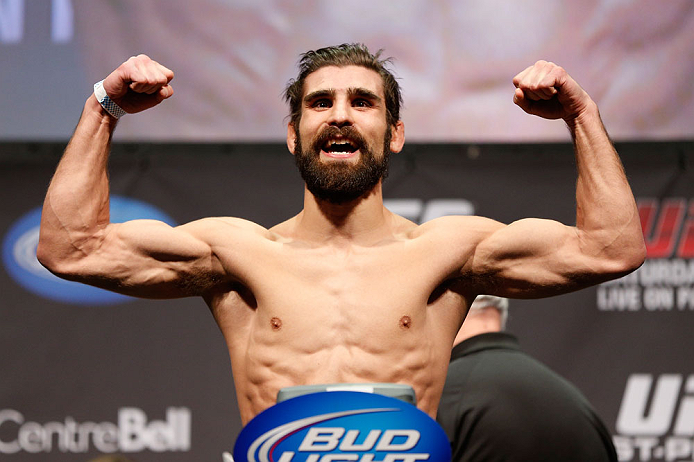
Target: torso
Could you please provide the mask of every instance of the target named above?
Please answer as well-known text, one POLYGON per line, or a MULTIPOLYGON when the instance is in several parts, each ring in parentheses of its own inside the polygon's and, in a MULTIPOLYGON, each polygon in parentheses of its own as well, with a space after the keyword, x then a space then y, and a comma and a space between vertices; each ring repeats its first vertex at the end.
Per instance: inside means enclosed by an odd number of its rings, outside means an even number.
MULTIPOLYGON (((451 260, 427 235, 412 237, 415 224, 392 236, 369 246, 339 246, 308 244, 284 235, 282 226, 271 232, 273 240, 261 236, 251 244, 248 255, 253 255, 253 264, 245 265, 237 283, 206 298, 227 342, 241 416, 244 423, 263 410, 275 404, 277 393, 283 387, 309 384, 378 382, 408 384, 414 388, 419 408, 434 417, 445 378, 452 343, 470 301, 462 290, 464 283, 451 275, 451 260)), ((228 251, 222 244, 214 250, 223 265, 233 266, 246 255, 228 251)))

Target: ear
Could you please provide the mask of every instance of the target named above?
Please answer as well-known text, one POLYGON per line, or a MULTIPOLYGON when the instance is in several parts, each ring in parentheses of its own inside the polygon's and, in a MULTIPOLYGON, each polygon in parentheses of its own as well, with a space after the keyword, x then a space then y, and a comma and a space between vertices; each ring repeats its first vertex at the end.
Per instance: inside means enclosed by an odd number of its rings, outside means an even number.
POLYGON ((293 123, 289 121, 287 129, 287 140, 286 140, 289 151, 294 155, 296 147, 298 134, 296 132, 293 123))
POLYGON ((393 153, 398 153, 402 150, 405 140, 405 133, 404 124, 400 119, 395 125, 391 126, 391 132, 390 151, 393 153))

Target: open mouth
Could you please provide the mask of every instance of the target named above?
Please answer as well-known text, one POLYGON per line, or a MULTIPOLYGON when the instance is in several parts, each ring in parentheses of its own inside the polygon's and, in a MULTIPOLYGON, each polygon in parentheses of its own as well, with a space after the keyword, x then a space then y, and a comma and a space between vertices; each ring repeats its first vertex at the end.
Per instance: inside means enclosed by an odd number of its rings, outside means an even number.
POLYGON ((346 139, 330 139, 323 144, 322 149, 328 156, 335 157, 348 157, 355 153, 359 149, 356 143, 350 140, 346 139))

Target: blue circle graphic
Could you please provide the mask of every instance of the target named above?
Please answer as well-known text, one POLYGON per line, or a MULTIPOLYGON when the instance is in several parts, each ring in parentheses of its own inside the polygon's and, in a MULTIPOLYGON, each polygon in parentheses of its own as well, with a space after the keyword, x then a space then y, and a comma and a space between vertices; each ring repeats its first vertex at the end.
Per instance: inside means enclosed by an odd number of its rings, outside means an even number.
POLYGON ((351 391, 329 391, 300 396, 283 401, 265 410, 253 419, 244 427, 236 441, 233 455, 235 462, 297 462, 382 460, 409 461, 451 462, 450 444, 443 429, 428 415, 410 404, 395 398, 375 394, 351 391))
MULTIPOLYGON (((3 263, 13 280, 28 291, 45 298, 66 303, 82 305, 108 305, 133 300, 130 297, 83 284, 58 278, 43 267, 36 258, 41 212, 42 207, 37 207, 24 215, 11 226, 3 241, 3 263)), ((175 227, 173 219, 165 213, 151 205, 139 200, 113 195, 110 199, 110 214, 112 222, 119 223, 135 219, 156 219, 175 227)))

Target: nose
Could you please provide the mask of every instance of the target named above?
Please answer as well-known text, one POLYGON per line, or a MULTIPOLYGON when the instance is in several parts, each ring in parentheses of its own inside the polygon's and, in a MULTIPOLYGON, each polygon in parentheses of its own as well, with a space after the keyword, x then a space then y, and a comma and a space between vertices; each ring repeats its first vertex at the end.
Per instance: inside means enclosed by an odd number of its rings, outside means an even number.
POLYGON ((340 127, 349 126, 353 123, 351 110, 351 106, 346 102, 335 101, 331 109, 328 122, 329 125, 340 127))

